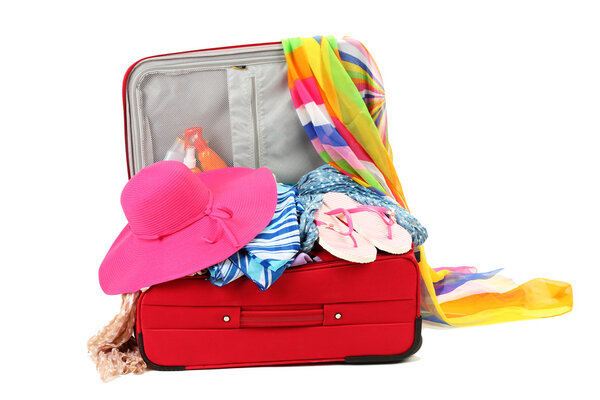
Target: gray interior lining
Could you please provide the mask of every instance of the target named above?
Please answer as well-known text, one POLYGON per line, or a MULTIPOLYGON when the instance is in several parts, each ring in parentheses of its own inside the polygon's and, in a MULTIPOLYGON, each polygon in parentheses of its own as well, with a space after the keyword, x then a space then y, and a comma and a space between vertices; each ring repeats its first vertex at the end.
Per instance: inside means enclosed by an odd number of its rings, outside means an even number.
POLYGON ((254 133, 251 102, 252 94, 251 81, 247 71, 234 68, 229 68, 227 72, 229 99, 231 105, 230 112, 231 137, 233 152, 233 165, 239 167, 244 167, 255 168, 255 138, 254 133))
POLYGON ((271 169, 276 175, 279 181, 289 183, 296 182, 301 176, 324 163, 315 150, 299 120, 289 93, 289 88, 287 78, 287 66, 285 62, 270 64, 268 68, 260 68, 256 70, 257 93, 258 105, 257 116, 259 128, 260 148, 260 165, 271 169))
POLYGON ((305 173, 323 164, 309 140, 296 114, 289 92, 287 81, 287 69, 281 48, 274 50, 272 44, 269 51, 255 47, 254 53, 247 48, 237 54, 233 48, 228 54, 212 53, 204 58, 193 52, 188 58, 179 55, 173 59, 152 58, 147 62, 141 61, 129 76, 127 90, 128 139, 131 176, 149 164, 162 160, 169 147, 188 127, 201 126, 210 146, 229 166, 252 167, 268 167, 274 172, 280 182, 294 182, 305 173))

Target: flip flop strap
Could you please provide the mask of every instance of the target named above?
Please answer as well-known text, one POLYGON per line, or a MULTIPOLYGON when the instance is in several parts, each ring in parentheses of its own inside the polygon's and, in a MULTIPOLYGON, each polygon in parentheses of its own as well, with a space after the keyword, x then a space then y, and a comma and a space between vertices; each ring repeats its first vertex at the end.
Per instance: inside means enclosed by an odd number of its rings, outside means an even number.
POLYGON ((331 215, 344 213, 346 216, 348 224, 348 228, 349 228, 347 232, 343 232, 339 229, 336 229, 336 225, 326 223, 322 221, 316 220, 314 221, 317 226, 324 226, 328 229, 333 230, 345 236, 349 236, 352 240, 355 248, 358 247, 357 241, 353 235, 353 227, 352 220, 350 214, 346 212, 346 210, 341 211, 343 209, 337 209, 324 213, 327 215, 331 215), (334 211, 340 211, 338 212, 334 212, 334 211))
POLYGON ((361 206, 345 210, 347 213, 366 212, 373 212, 379 215, 388 228, 388 238, 392 240, 392 226, 396 223, 393 212, 383 207, 363 205, 361 206), (389 213, 390 217, 387 217, 389 213))

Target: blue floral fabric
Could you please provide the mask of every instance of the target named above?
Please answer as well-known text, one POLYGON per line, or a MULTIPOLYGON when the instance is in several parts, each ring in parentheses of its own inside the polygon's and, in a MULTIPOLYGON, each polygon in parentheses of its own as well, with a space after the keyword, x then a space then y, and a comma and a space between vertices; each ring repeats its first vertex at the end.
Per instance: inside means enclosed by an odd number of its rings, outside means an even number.
POLYGON ((316 211, 321 208, 323 195, 329 192, 337 192, 345 194, 361 204, 383 207, 395 211, 397 223, 407 230, 412 237, 415 246, 423 244, 428 236, 426 228, 413 216, 403 208, 399 206, 389 197, 380 195, 369 189, 360 185, 347 176, 341 173, 336 169, 327 164, 310 172, 302 177, 295 186, 299 194, 297 199, 302 205, 305 211, 301 214, 299 226, 302 251, 307 252, 311 250, 318 237, 317 227, 314 223, 314 216, 316 211))

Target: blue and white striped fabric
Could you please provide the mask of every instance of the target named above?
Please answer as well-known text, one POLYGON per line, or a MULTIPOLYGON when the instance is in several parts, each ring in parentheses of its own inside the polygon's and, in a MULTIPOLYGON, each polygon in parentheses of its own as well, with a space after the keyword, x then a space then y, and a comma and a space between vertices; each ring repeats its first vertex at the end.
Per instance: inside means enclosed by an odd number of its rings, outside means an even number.
POLYGON ((209 268, 210 276, 209 281, 218 286, 222 286, 240 277, 245 275, 257 284, 261 290, 265 290, 282 275, 285 269, 289 266, 300 249, 300 243, 298 217, 303 211, 302 206, 296 201, 298 193, 294 187, 278 184, 278 197, 276 209, 273 218, 267 227, 242 249, 228 259, 209 268))
MULTIPOLYGON (((212 283, 217 286, 222 286, 227 283, 231 282, 244 275, 241 269, 237 268, 235 264, 229 259, 227 259, 222 262, 216 265, 209 268, 210 275, 209 280, 212 283)), ((232 258, 236 256, 239 252, 232 256, 232 258)))

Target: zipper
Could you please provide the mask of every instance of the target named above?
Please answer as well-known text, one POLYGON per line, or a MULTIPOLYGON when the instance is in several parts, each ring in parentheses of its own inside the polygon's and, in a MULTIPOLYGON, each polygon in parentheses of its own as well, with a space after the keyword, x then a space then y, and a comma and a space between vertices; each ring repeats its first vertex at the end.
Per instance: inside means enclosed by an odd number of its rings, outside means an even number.
MULTIPOLYGON (((296 273, 329 268, 348 267, 352 267, 357 265, 356 263, 352 263, 341 259, 332 260, 308 263, 286 269, 285 274, 296 273)), ((374 262, 384 261, 390 259, 395 259, 399 257, 398 255, 388 254, 380 254, 374 262)), ((209 279, 210 274, 187 276, 179 279, 209 279)), ((403 257, 409 257, 410 252, 400 256, 403 257)))
POLYGON ((256 83, 256 77, 252 75, 250 79, 251 91, 251 99, 250 99, 252 123, 253 127, 254 151, 254 157, 255 169, 257 169, 261 166, 260 159, 260 136, 258 124, 257 98, 256 83))
MULTIPOLYGON (((326 261, 314 262, 301 265, 286 269, 285 273, 296 272, 302 272, 308 270, 322 269, 323 268, 338 267, 338 266, 342 267, 350 265, 354 265, 345 260, 337 259, 338 260, 326 261)), ((202 279, 207 280, 210 276, 209 272, 204 274, 187 276, 179 279, 202 279)))

